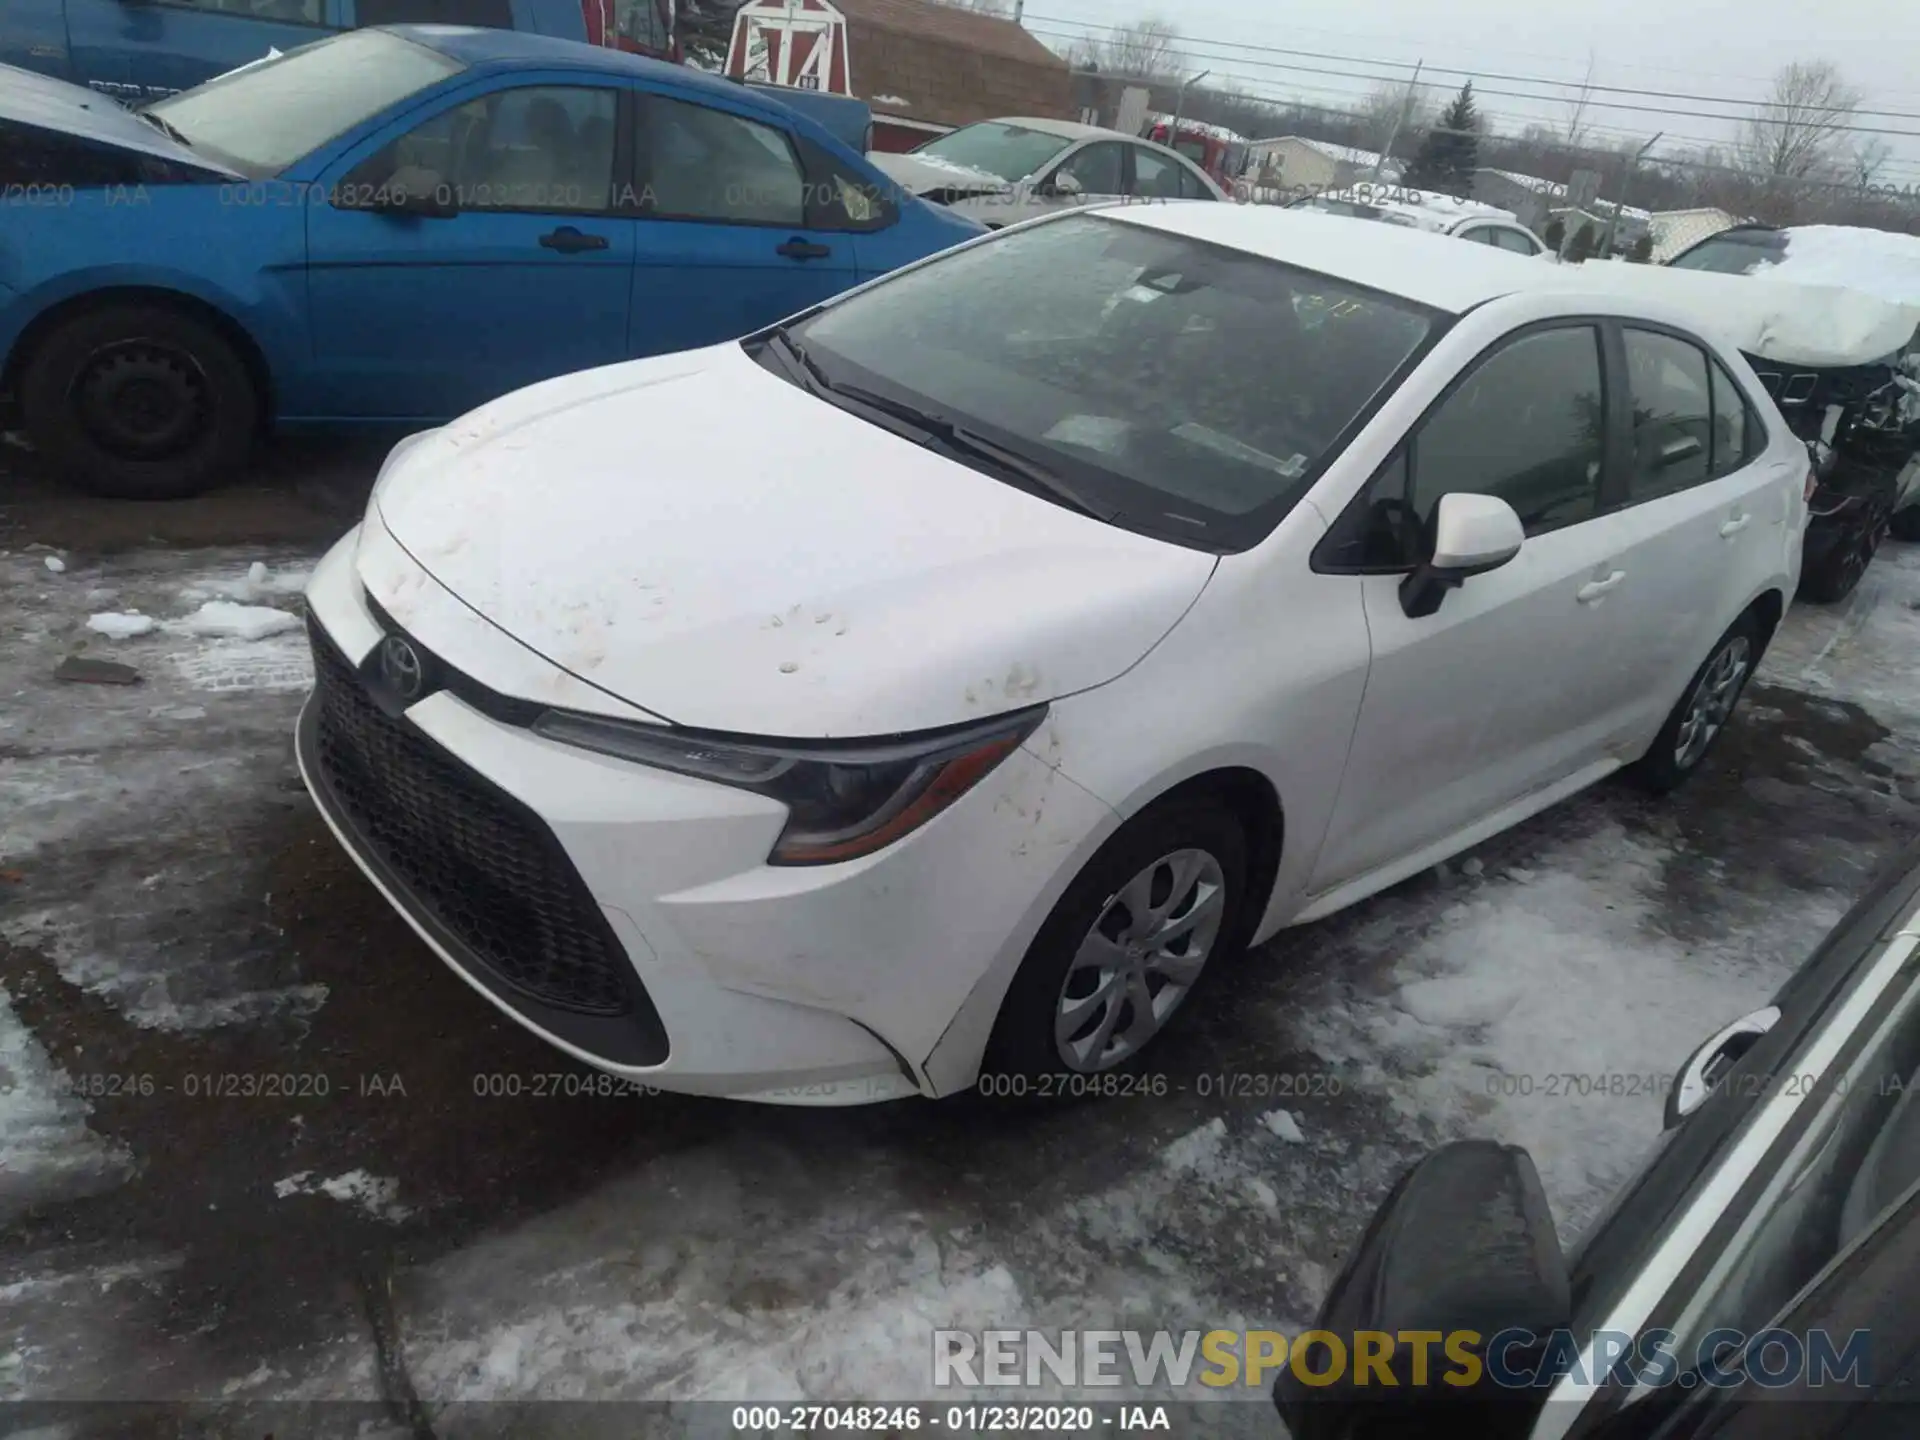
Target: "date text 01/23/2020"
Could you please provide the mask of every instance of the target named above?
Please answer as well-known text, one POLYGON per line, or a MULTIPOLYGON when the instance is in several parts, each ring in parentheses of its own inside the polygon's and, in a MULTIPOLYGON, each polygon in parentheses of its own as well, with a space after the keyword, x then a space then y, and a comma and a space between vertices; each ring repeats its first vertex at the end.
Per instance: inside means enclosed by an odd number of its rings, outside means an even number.
POLYGON ((745 1433, 800 1433, 815 1435, 825 1431, 898 1433, 925 1430, 971 1434, 988 1431, 1059 1435, 1090 1435, 1104 1432, 1169 1431, 1173 1428, 1166 1406, 1133 1404, 1107 1406, 1046 1404, 966 1404, 946 1405, 909 1403, 887 1405, 821 1404, 738 1405, 732 1408, 731 1429, 745 1433))
POLYGON ((1193 1093, 1202 1098, 1241 1099, 1332 1098, 1343 1094, 1344 1084, 1339 1075, 1314 1072, 1203 1072, 1176 1080, 1165 1073, 1065 1072, 1032 1074, 983 1072, 974 1084, 980 1094, 995 1098, 1102 1098, 1163 1097, 1173 1093, 1193 1093))

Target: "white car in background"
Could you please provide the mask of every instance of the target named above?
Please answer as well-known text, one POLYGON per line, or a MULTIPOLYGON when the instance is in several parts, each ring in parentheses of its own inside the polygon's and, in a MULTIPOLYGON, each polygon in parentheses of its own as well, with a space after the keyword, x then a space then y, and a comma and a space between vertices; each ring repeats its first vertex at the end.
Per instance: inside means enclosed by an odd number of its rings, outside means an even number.
POLYGON ((1095 203, 1184 200, 1223 201, 1232 199, 1203 169, 1167 146, 1117 131, 1052 119, 1006 118, 967 125, 906 154, 871 153, 867 159, 917 197, 945 205, 994 229, 1046 214, 1095 203))
POLYGON ((1345 194, 1337 191, 1313 195, 1294 202, 1294 208, 1309 209, 1341 216, 1373 220, 1488 245, 1525 256, 1535 256, 1558 262, 1553 250, 1512 213, 1498 208, 1441 194, 1419 193, 1381 186, 1376 193, 1345 194))
POLYGON ((532 386, 394 448, 361 522, 317 567, 308 594, 317 680, 296 743, 305 781, 342 844, 444 961, 503 1011, 569 1053, 643 1085, 771 1101, 836 1104, 966 1089, 1114 1093, 1203 979, 1231 986, 1244 948, 1369 896, 1624 768, 1664 791, 1699 769, 1794 592, 1809 460, 1741 357, 1659 304, 1547 286, 1557 269, 1277 207, 1169 204, 1069 213, 965 244, 737 343, 583 372, 532 386))

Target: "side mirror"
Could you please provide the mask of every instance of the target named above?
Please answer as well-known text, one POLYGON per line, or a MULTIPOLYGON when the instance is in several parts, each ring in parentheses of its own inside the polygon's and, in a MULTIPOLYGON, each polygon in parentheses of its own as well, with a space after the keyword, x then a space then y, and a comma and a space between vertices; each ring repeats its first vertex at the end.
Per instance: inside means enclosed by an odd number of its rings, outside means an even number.
POLYGON ((1330 1289, 1314 1326, 1344 1348, 1344 1356, 1316 1340, 1304 1360, 1290 1361, 1273 1388, 1273 1398, 1293 1440, 1349 1440, 1356 1435, 1471 1435, 1477 1440, 1517 1440, 1528 1433, 1546 1394, 1531 1385, 1553 1334, 1571 1324, 1569 1274, 1537 1170, 1525 1149, 1477 1139, 1439 1148, 1404 1174, 1376 1212, 1358 1248, 1330 1289))
POLYGON ((1066 198, 1077 198, 1085 193, 1081 183, 1071 172, 1061 171, 1054 176, 1049 186, 1051 193, 1066 198))
POLYGON ((1410 618, 1421 618, 1435 613, 1448 590, 1456 588, 1467 579, 1501 567, 1514 558, 1524 542, 1524 526, 1510 504, 1495 496, 1452 492, 1442 496, 1436 508, 1428 559, 1402 582, 1399 592, 1404 613, 1410 618))

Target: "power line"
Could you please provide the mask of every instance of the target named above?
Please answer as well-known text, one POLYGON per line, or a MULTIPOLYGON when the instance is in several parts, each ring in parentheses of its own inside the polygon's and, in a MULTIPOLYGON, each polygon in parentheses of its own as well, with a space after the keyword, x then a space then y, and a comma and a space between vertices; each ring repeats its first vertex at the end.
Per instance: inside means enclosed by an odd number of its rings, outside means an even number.
MULTIPOLYGON (((1477 92, 1563 105, 1578 103, 1580 95, 1538 95, 1492 90, 1479 90, 1478 81, 1483 78, 1500 82, 1559 86, 1586 92, 1629 95, 1754 108, 1799 109, 1788 102, 1721 97, 1629 87, 1611 86, 1533 76, 1518 76, 1431 65, 1427 69, 1474 80, 1477 92)), ((1196 37, 1194 43, 1236 50, 1413 71, 1414 64, 1402 61, 1376 60, 1327 53, 1196 37)), ((1587 103, 1601 107, 1683 117, 1742 121, 1746 116, 1644 106, 1589 99, 1587 103)), ((1319 67, 1248 61, 1268 68, 1293 70, 1380 82, 1398 81, 1400 77, 1328 70, 1319 67)), ((1888 111, 1832 106, 1803 107, 1815 113, 1849 114, 1920 120, 1920 112, 1888 111)), ((1867 133, 1920 138, 1920 132, 1847 126, 1835 128, 1867 133)), ((1130 27, 1087 23, 1081 29, 1126 34, 1130 27)), ((1029 21, 1045 24, 1077 24, 1048 16, 1028 16, 1029 21)), ((1081 39, 1088 37, 1035 30, 1058 38, 1081 39)), ((1419 81, 1422 88, 1451 89, 1419 81)), ((1238 58, 1207 55, 1195 58, 1238 58)))

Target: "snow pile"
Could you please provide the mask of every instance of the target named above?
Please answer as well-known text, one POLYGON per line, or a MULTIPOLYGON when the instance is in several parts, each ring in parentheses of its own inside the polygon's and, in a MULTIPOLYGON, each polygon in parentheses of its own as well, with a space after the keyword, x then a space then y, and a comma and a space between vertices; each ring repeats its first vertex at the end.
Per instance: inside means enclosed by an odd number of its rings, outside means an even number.
POLYGON ((102 612, 90 616, 87 622, 87 629, 112 639, 119 640, 146 635, 154 629, 156 623, 152 618, 137 612, 102 612))
POLYGON ((266 606, 240 604, 229 601, 207 601, 193 614, 173 623, 173 627, 183 633, 212 637, 228 637, 249 640, 258 640, 300 628, 300 618, 290 612, 266 606))
POLYGON ((1305 1144, 1305 1136, 1298 1122, 1290 1111, 1282 1108, 1263 1114, 1260 1118, 1262 1125, 1271 1133, 1281 1140, 1291 1144, 1305 1144))
POLYGON ((311 575, 311 568, 299 567, 274 571, 264 561, 252 561, 244 575, 237 579, 220 579, 189 586, 180 591, 180 599, 191 604, 210 599, 221 599, 244 603, 256 603, 276 597, 303 594, 311 575))
POLYGON ((412 1215, 411 1209, 398 1203, 398 1182, 394 1178, 373 1176, 365 1170, 357 1168, 330 1179, 316 1180, 312 1171, 297 1172, 276 1182, 273 1189, 276 1197, 284 1199, 296 1195, 324 1195, 341 1203, 355 1205, 373 1218, 396 1223, 412 1215))
POLYGON ((89 1103, 71 1093, 63 1073, 52 1064, 43 1047, 19 1021, 4 996, 0 994, 0 1220, 34 1205, 96 1189, 116 1178, 128 1160, 124 1153, 91 1132, 86 1125, 89 1103))
POLYGON ((1757 267, 1753 275, 1797 284, 1844 286, 1902 304, 1920 306, 1920 236, 1847 226, 1811 225, 1786 230, 1787 250, 1784 259, 1757 267))

